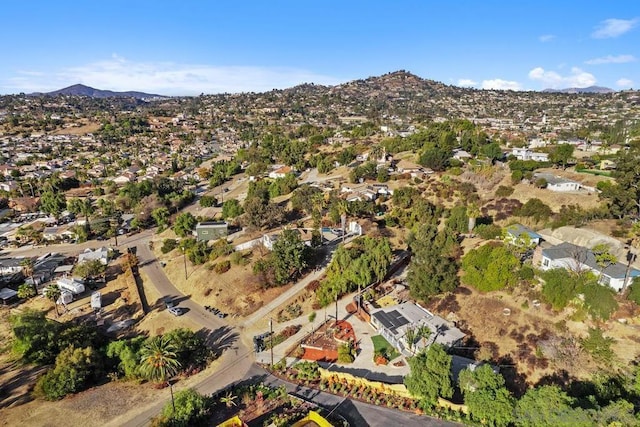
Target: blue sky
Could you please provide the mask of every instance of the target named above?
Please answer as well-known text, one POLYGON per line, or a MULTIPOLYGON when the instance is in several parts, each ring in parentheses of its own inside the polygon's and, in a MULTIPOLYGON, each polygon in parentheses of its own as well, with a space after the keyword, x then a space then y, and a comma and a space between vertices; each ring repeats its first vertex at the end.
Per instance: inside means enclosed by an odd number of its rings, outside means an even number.
POLYGON ((3 43, 0 65, 0 94, 53 90, 77 83, 110 90, 135 90, 170 95, 194 95, 205 93, 260 91, 290 87, 300 83, 335 84, 403 69, 423 77, 455 85, 483 88, 530 90, 598 85, 619 89, 640 87, 640 2, 635 0, 617 1, 590 0, 520 1, 511 0, 373 1, 186 0, 176 1, 148 0, 68 1, 8 0, 2 2, 0 36, 3 43))

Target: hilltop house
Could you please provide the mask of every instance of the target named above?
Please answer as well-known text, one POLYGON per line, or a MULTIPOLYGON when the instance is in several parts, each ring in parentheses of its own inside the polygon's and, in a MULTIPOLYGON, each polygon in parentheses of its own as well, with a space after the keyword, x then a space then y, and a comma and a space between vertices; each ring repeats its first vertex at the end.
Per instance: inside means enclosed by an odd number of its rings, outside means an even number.
POLYGON ((512 149, 512 153, 511 154, 519 160, 531 160, 539 162, 547 162, 549 159, 547 153, 535 152, 532 151, 527 148, 516 148, 518 147, 512 149))
POLYGON ((434 342, 438 343, 448 348, 455 346, 465 337, 464 333, 450 324, 444 319, 430 312, 419 305, 408 302, 378 309, 371 312, 371 325, 395 347, 404 354, 410 356, 412 351, 417 352, 434 342), (426 326, 431 330, 431 335, 427 340, 417 339, 411 346, 407 339, 406 334, 409 329, 416 329, 421 326, 426 326))
POLYGON ((546 188, 551 191, 557 192, 561 192, 578 191, 581 189, 581 183, 550 174, 539 173, 534 174, 534 179, 544 179, 547 183, 546 188))
POLYGON ((636 269, 618 262, 603 269, 597 262, 594 254, 590 249, 565 242, 564 243, 548 248, 542 250, 541 266, 542 270, 547 270, 558 268, 569 269, 575 271, 591 271, 595 274, 600 276, 599 281, 601 284, 606 285, 618 291, 622 290, 632 282, 634 278, 640 276, 640 271, 636 269))
POLYGON ((520 224, 514 224, 507 227, 505 233, 504 237, 504 241, 510 244, 514 245, 519 246, 523 244, 527 241, 532 244, 539 245, 541 240, 542 240, 542 236, 527 227, 520 224))

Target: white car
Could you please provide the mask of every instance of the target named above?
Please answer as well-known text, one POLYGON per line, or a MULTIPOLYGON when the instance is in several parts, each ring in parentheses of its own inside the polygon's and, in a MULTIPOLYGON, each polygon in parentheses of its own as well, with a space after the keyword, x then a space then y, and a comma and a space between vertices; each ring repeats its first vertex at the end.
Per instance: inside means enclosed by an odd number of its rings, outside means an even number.
POLYGON ((175 316, 179 316, 183 314, 184 314, 184 310, 182 308, 178 307, 171 307, 167 309, 167 311, 175 316))

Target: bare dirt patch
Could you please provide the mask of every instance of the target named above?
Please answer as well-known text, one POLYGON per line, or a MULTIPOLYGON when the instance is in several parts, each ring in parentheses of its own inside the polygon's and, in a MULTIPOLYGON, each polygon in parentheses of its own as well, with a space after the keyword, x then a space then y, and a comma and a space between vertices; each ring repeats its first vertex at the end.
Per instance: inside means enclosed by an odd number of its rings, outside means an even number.
POLYGON ((227 261, 230 257, 220 257, 214 261, 209 261, 202 265, 197 266, 192 264, 187 260, 187 278, 185 278, 184 258, 178 249, 166 254, 161 254, 158 249, 162 244, 153 246, 160 261, 165 263, 164 271, 169 279, 180 291, 200 304, 216 307, 230 315, 227 319, 230 323, 237 323, 237 318, 249 315, 288 289, 291 285, 274 288, 264 288, 253 272, 252 262, 261 256, 260 251, 256 249, 249 257, 253 261, 244 266, 231 264, 231 268, 226 272, 219 274, 211 269, 213 264, 227 261))
MULTIPOLYGON (((461 286, 455 294, 434 299, 429 303, 429 308, 446 318, 455 321, 460 328, 470 336, 469 346, 476 346, 493 360, 516 369, 520 375, 525 375, 527 383, 534 384, 546 375, 550 375, 560 369, 566 369, 572 377, 581 378, 588 375, 590 366, 589 357, 581 352, 569 364, 548 359, 538 348, 541 342, 557 335, 566 335, 566 331, 559 330, 557 322, 566 319, 566 313, 555 313, 542 305, 534 307, 530 296, 517 292, 513 295, 503 292, 480 293, 470 288, 461 286)), ((571 333, 582 336, 586 334, 586 327, 565 322, 564 327, 570 328, 571 333)))

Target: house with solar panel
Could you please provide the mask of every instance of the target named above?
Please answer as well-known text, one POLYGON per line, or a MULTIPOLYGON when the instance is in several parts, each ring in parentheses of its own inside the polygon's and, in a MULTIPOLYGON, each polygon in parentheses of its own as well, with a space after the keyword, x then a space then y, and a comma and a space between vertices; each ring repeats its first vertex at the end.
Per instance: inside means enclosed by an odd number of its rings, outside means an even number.
POLYGON ((409 356, 418 352, 435 342, 440 344, 447 348, 452 348, 459 344, 466 335, 448 321, 432 313, 415 303, 407 302, 390 306, 371 311, 371 324, 383 337, 404 355, 409 356), (422 326, 428 327, 431 333, 427 340, 416 336, 413 343, 408 342, 407 331, 411 329, 415 331, 422 326))

